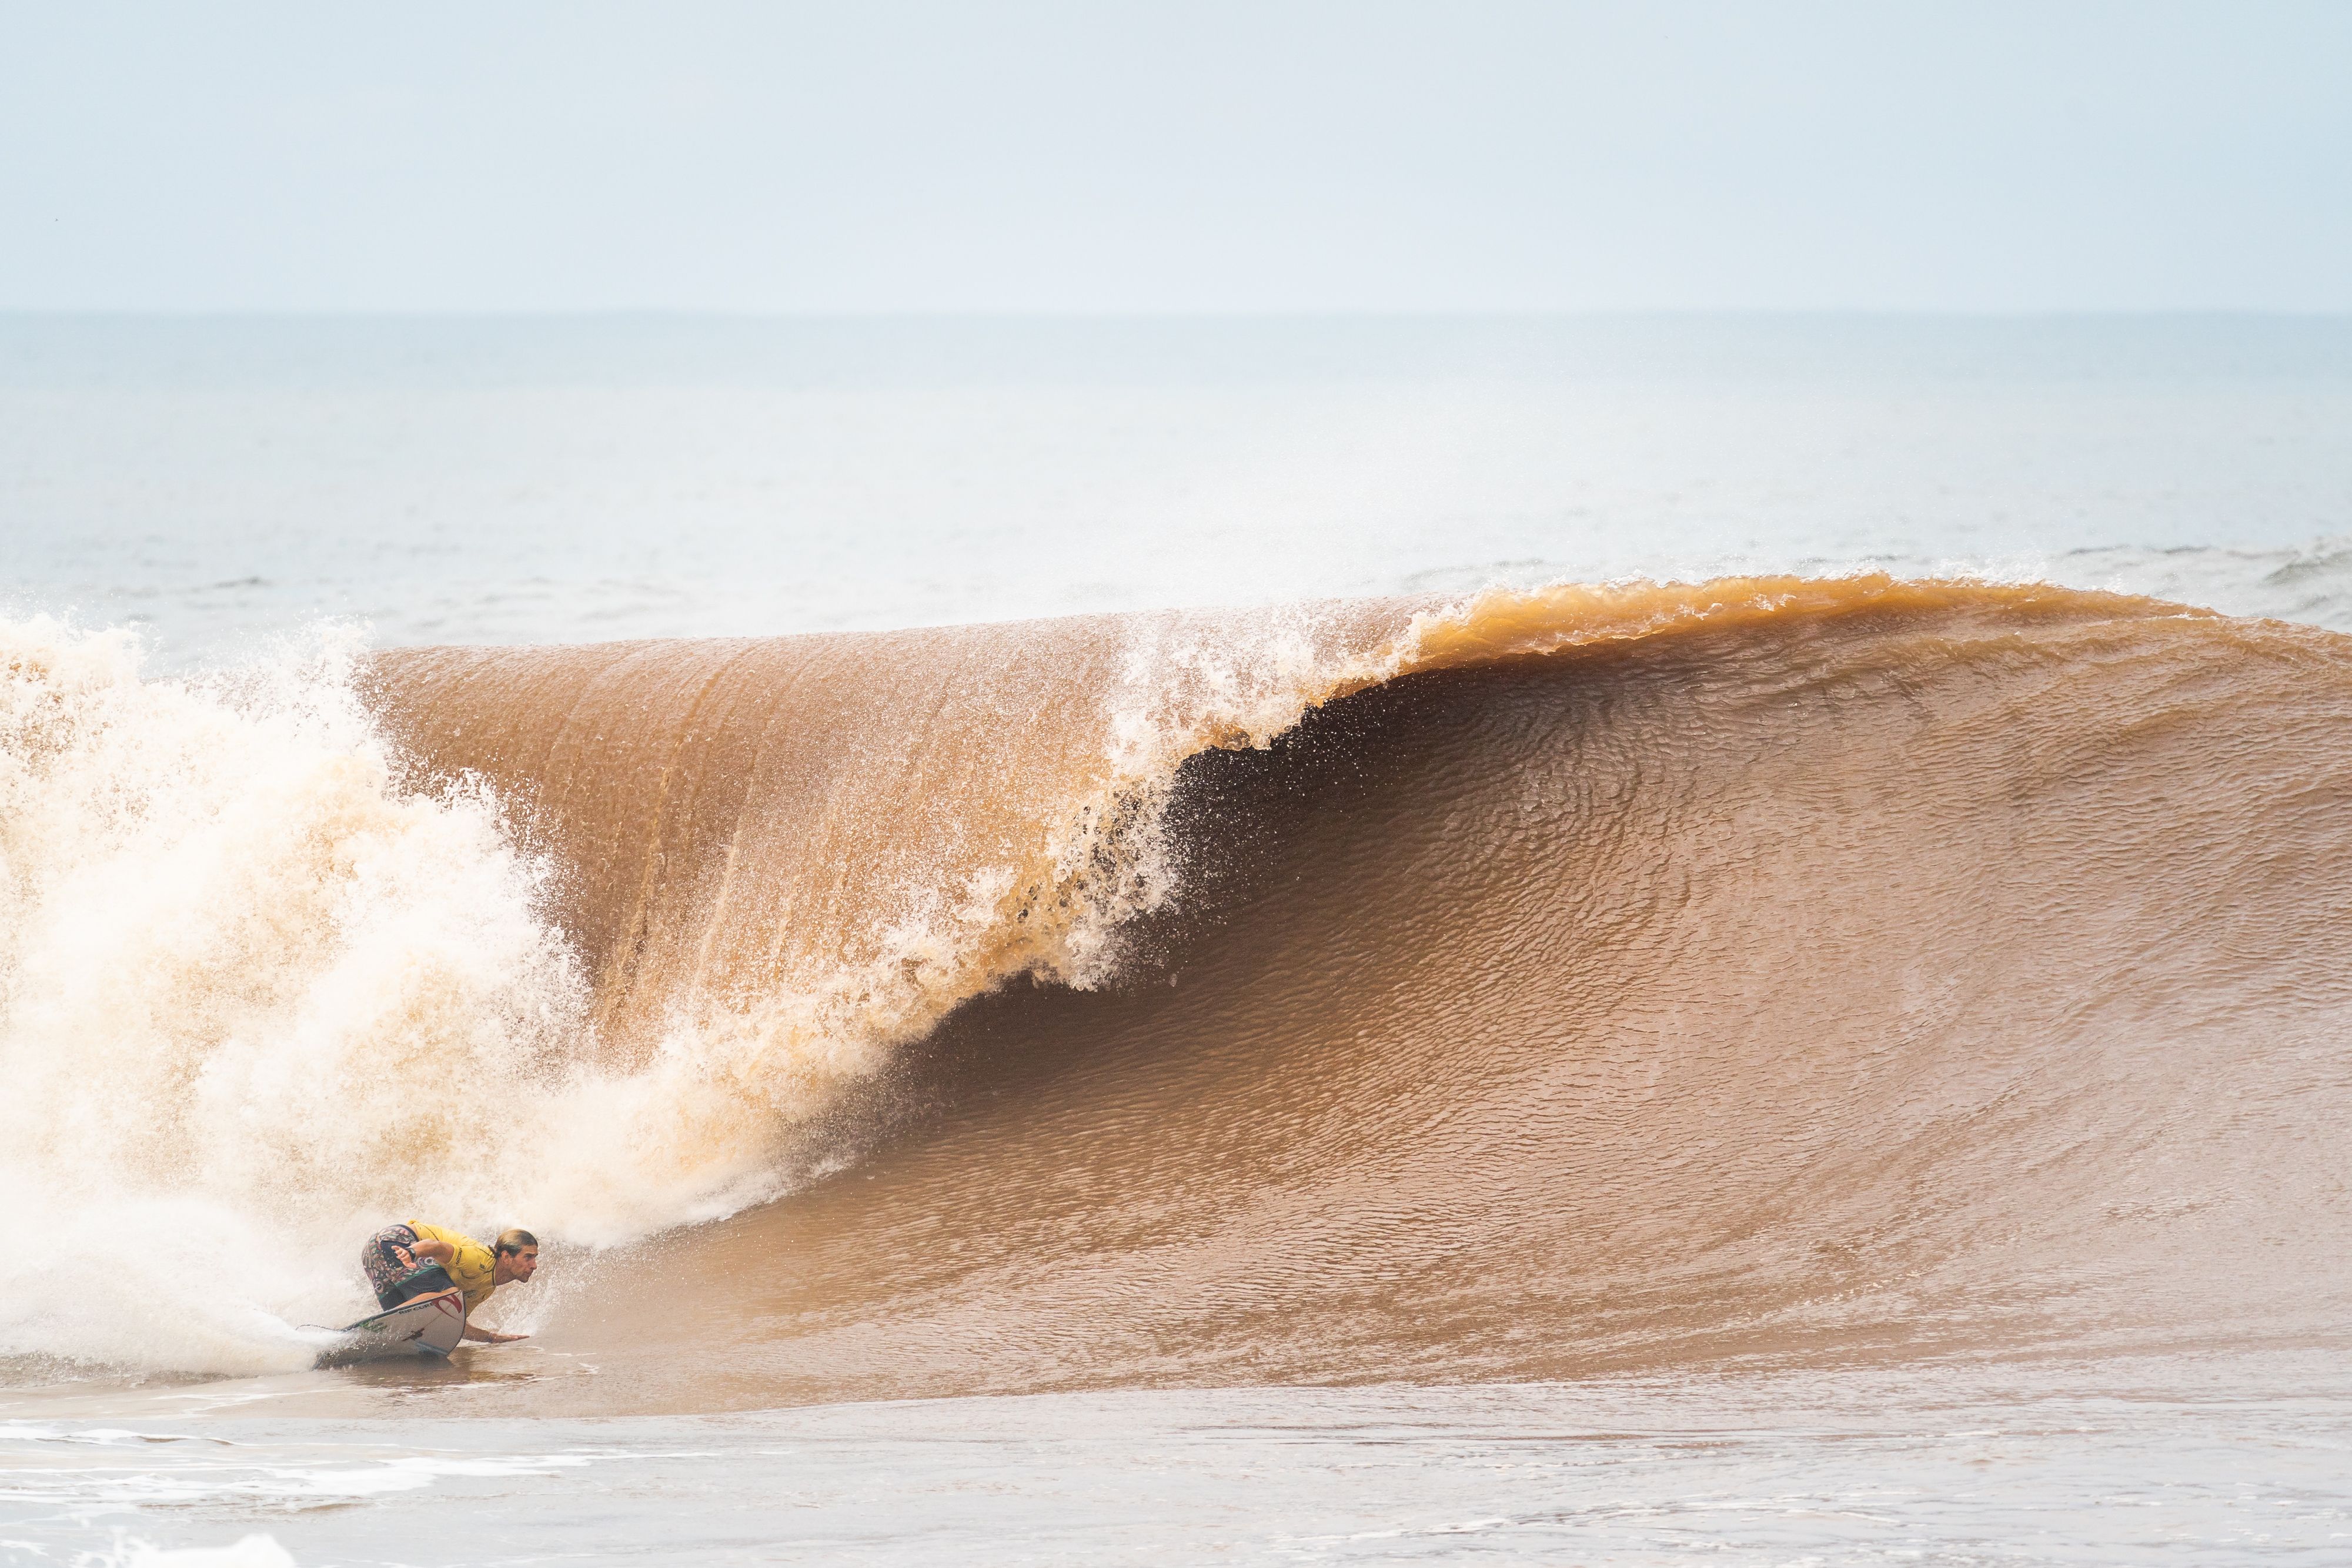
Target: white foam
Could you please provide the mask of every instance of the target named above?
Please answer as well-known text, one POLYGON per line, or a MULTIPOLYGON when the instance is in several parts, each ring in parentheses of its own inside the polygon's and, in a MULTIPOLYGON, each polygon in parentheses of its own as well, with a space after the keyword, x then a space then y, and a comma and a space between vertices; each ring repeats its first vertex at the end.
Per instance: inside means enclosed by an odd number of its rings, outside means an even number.
POLYGON ((553 1232, 614 1238, 667 1223, 744 1174, 720 1149, 688 1161, 660 1146, 666 1081, 603 1081, 585 1069, 586 989, 563 935, 544 916, 549 869, 515 850, 487 792, 409 789, 352 690, 352 640, 330 636, 231 674, 199 680, 142 680, 133 640, 41 620, 0 624, 0 1354, 179 1370, 252 1372, 307 1365, 320 1341, 296 1324, 344 1322, 369 1307, 355 1260, 358 1242, 378 1224, 415 1215, 484 1228, 527 1221, 553 1232))

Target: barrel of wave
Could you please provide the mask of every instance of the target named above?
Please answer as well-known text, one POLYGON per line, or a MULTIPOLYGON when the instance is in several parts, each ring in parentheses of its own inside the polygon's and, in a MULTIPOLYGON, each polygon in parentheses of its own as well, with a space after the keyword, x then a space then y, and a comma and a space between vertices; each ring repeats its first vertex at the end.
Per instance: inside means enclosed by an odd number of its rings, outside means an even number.
POLYGON ((1380 605, 1313 607, 1234 616, 1169 614, 857 635, 541 648, 399 650, 375 655, 371 691, 392 732, 436 777, 486 779, 569 871, 562 917, 593 978, 602 1047, 615 1062, 639 1067, 673 1050, 789 1119, 972 996, 1024 972, 1085 987, 1115 969, 1120 925, 1170 897, 1179 875, 1158 832, 1159 805, 1177 764, 1202 745, 1257 743, 1277 733, 1399 633, 1410 611, 1380 605))

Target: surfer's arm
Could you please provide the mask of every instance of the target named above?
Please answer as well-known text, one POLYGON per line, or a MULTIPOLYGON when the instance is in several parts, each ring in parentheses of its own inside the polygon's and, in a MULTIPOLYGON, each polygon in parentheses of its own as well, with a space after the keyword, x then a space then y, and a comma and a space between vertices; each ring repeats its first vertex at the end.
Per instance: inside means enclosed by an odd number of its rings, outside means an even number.
POLYGON ((455 1260, 457 1249, 452 1244, 438 1240, 420 1239, 410 1244, 407 1250, 416 1258, 446 1264, 455 1260))
POLYGON ((468 1323, 462 1332, 462 1339, 487 1343, 509 1343, 528 1338, 528 1334, 509 1334, 497 1333, 468 1323))

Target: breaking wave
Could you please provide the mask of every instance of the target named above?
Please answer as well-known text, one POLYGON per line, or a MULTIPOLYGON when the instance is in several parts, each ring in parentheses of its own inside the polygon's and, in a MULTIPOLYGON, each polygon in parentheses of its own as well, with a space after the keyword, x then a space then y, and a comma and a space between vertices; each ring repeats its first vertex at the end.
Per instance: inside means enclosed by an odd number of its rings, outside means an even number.
POLYGON ((2352 856, 2352 641, 2111 594, 1881 577, 1621 586, 816 637, 376 653, 332 643, 205 679, 142 680, 131 643, 39 622, 7 627, 0 742, 0 1062, 17 1089, 0 1113, 11 1186, 41 1196, 0 1216, 0 1354, 199 1371, 299 1365, 306 1322, 357 1308, 352 1245, 383 1219, 423 1213, 658 1255, 703 1283, 680 1299, 563 1302, 554 1327, 614 1347, 702 1338, 736 1402, 1148 1381, 1536 1375, 1712 1356, 1885 1354, 2324 1332, 2341 1320, 2346 1045, 2352 856))

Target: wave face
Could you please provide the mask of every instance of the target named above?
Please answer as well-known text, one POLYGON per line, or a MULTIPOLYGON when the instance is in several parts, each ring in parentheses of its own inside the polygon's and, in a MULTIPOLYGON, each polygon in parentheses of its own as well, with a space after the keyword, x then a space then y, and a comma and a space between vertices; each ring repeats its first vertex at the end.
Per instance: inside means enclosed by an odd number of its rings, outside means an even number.
MULTIPOLYGON (((2344 1317, 2352 973, 2352 639, 2053 588, 1780 579, 772 640, 396 652, 244 685, 140 682, 99 643, 27 632, 14 657, 7 1061, 38 1080, 18 1122, 85 1127, 17 1157, 77 1234, 150 1237, 201 1210, 195 1234, 340 1263, 362 1222, 425 1208, 607 1246, 551 1312, 547 1342, 597 1351, 596 1401, 679 1407, 1136 1383, 1524 1376, 1749 1358, 2125 1347, 2334 1335, 2344 1317)), ((280 1354, 232 1323, 163 1346, 18 1316, 7 1349, 224 1368, 280 1354)), ((293 1270, 266 1307, 284 1316, 331 1287, 293 1270)))
MULTIPOLYGON (((772 1133, 831 1104, 822 1144, 851 1169, 659 1249, 664 1291, 578 1308, 591 1343, 707 1346, 738 1402, 1143 1382, 1530 1375, 1723 1358, 2136 1344, 2333 1333, 2346 1305, 2343 1205, 2352 870, 2352 644, 2333 634, 2078 593, 1861 580, 1347 606, 1282 615, 1055 622, 870 637, 384 655, 383 704, 407 745, 520 800, 575 880, 563 903, 617 1069, 683 1040, 772 1133)), ((709 1403, 709 1383, 620 1353, 606 1370, 640 1397, 709 1403)))

